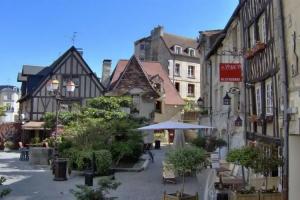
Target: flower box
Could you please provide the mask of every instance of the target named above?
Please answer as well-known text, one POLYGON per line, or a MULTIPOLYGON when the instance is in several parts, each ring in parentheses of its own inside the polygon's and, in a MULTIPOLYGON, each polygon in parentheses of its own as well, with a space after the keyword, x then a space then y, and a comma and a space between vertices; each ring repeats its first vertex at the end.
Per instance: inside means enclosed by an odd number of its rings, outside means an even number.
POLYGON ((266 122, 269 123, 273 122, 273 115, 270 115, 266 116, 266 122))
POLYGON ((263 200, 281 200, 282 198, 282 193, 278 192, 266 193, 261 192, 260 194, 260 198, 258 199, 263 200))
POLYGON ((233 199, 238 200, 260 200, 259 197, 259 193, 255 192, 256 193, 251 193, 247 194, 237 193, 235 194, 235 198, 233 199))
POLYGON ((249 60, 253 58, 254 57, 254 53, 252 49, 248 49, 245 53, 244 55, 245 59, 249 60))
POLYGON ((255 123, 253 122, 257 122, 258 118, 257 115, 250 115, 252 116, 248 116, 250 117, 248 118, 250 122, 255 123))
POLYGON ((181 195, 179 192, 170 194, 166 194, 166 192, 164 192, 163 200, 198 200, 198 193, 194 194, 196 195, 191 195, 184 193, 181 195))
POLYGON ((253 50, 254 55, 255 54, 260 52, 264 50, 266 48, 266 44, 262 42, 258 41, 257 40, 255 48, 253 50))

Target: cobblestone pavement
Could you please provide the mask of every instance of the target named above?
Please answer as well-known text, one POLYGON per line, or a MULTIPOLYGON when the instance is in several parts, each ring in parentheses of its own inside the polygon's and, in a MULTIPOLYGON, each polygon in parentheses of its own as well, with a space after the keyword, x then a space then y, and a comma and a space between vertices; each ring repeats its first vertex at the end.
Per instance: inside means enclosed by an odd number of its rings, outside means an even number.
MULTIPOLYGON (((19 161, 19 154, 11 152, 11 153, 0 152, 0 176, 4 176, 8 179, 4 184, 9 186, 12 190, 11 194, 4 199, 11 200, 44 200, 61 199, 65 200, 74 199, 73 195, 69 191, 77 184, 84 184, 84 177, 75 172, 69 177, 67 181, 58 182, 53 180, 53 176, 48 167, 28 165, 30 164, 25 161, 19 161)), ((112 192, 111 195, 117 197, 121 200, 157 200, 162 199, 163 193, 165 191, 169 193, 175 192, 181 187, 181 182, 179 178, 177 184, 162 184, 162 161, 164 158, 166 148, 164 146, 162 150, 153 150, 154 156, 154 163, 149 163, 148 167, 146 170, 139 172, 124 172, 116 173, 115 177, 121 184, 117 190, 112 192)), ((194 177, 186 177, 185 192, 192 194, 199 192, 200 199, 202 199, 204 189, 207 175, 202 173, 198 178, 194 177)), ((94 186, 96 182, 94 179, 94 186)))

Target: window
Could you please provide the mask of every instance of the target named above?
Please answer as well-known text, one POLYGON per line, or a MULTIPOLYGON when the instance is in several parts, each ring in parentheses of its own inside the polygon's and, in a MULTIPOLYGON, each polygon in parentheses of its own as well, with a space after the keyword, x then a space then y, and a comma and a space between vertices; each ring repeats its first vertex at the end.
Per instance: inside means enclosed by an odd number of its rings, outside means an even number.
POLYGON ((175 87, 178 92, 180 92, 180 83, 179 82, 175 82, 175 87))
POLYGON ((140 44, 140 50, 144 50, 145 49, 145 45, 144 44, 140 44))
POLYGON ((249 29, 249 46, 250 44, 249 48, 251 48, 255 46, 256 44, 255 31, 255 27, 253 23, 249 29))
POLYGON ((270 81, 271 82, 267 82, 266 85, 266 114, 269 115, 273 115, 273 103, 272 88, 272 82, 270 81))
POLYGON ((259 20, 259 39, 260 41, 265 43, 267 41, 266 36, 266 28, 265 15, 262 15, 259 20))
POLYGON ((189 54, 190 56, 195 57, 195 50, 191 48, 189 50, 189 54))
POLYGON ((8 100, 8 99, 7 95, 4 95, 3 98, 3 100, 8 100))
POLYGON ((155 90, 159 92, 161 92, 161 84, 159 83, 155 83, 154 86, 155 90))
POLYGON ((8 93, 7 98, 7 100, 12 100, 12 94, 10 93, 8 93))
POLYGON ((182 50, 183 49, 179 46, 175 46, 175 53, 177 54, 181 54, 182 50))
POLYGON ((174 75, 176 76, 180 76, 180 64, 176 63, 175 66, 175 71, 174 75))
POLYGON ((257 115, 260 115, 262 111, 261 98, 261 89, 262 88, 258 87, 255 89, 256 99, 256 109, 257 115))
POLYGON ((155 110, 155 112, 160 113, 162 113, 162 102, 160 101, 156 101, 155 110))
POLYGON ((195 76, 195 67, 193 66, 188 66, 188 77, 190 78, 194 78, 195 76))
POLYGON ((188 84, 188 96, 190 96, 194 97, 195 95, 195 88, 194 84, 188 84))

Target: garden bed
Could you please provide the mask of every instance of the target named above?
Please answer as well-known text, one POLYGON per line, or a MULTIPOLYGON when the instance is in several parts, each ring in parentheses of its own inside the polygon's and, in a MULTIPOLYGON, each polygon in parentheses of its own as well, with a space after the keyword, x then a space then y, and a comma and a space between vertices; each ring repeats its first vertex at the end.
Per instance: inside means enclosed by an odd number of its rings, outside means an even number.
POLYGON ((118 166, 113 166, 111 169, 117 172, 139 172, 145 169, 147 166, 149 162, 149 160, 147 159, 139 159, 136 163, 120 162, 118 166))

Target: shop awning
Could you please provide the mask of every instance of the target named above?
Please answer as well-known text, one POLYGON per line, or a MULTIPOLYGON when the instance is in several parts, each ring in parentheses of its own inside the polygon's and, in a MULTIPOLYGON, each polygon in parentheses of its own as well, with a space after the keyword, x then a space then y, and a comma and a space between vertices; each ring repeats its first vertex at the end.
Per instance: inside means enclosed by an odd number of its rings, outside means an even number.
POLYGON ((22 129, 25 130, 44 130, 44 126, 43 128, 44 122, 34 121, 28 121, 30 122, 26 122, 23 126, 22 124, 22 129))

